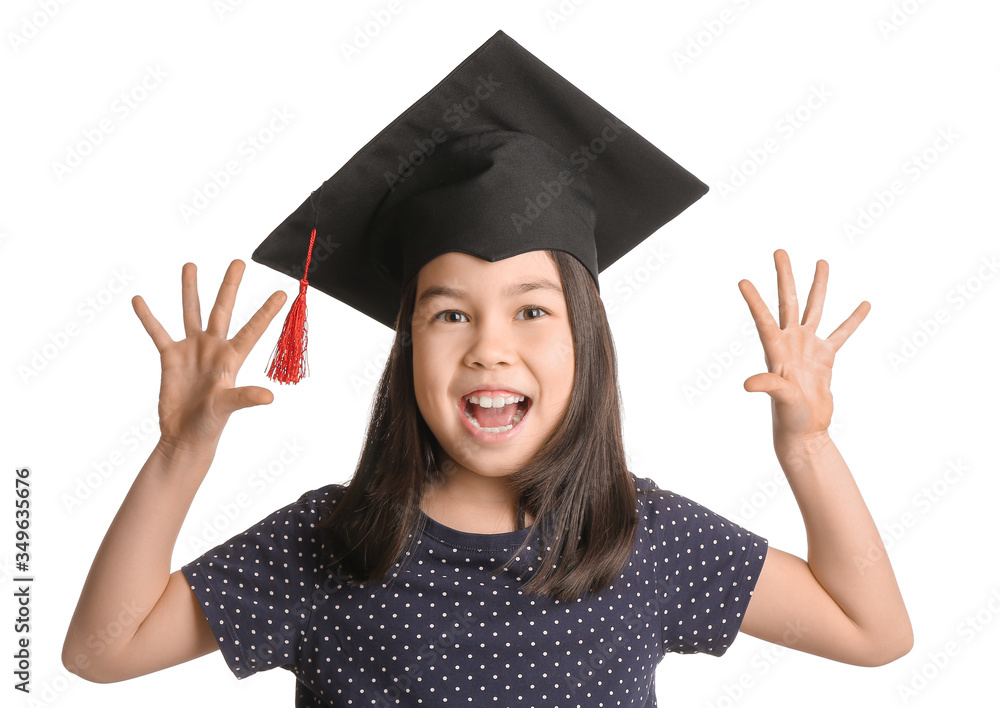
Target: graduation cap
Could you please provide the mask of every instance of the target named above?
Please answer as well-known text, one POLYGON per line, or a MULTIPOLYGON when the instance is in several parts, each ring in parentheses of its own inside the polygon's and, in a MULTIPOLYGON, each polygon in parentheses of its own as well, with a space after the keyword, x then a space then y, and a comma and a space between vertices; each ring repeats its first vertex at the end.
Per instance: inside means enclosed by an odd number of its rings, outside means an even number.
POLYGON ((403 288, 423 265, 444 252, 461 251, 492 262, 535 250, 561 250, 575 256, 587 269, 600 289, 597 275, 706 193, 706 185, 501 31, 497 32, 439 83, 380 132, 316 190, 257 247, 251 259, 300 280, 300 293, 292 305, 267 375, 280 383, 294 383, 307 374, 305 296, 308 284, 394 329, 403 288))

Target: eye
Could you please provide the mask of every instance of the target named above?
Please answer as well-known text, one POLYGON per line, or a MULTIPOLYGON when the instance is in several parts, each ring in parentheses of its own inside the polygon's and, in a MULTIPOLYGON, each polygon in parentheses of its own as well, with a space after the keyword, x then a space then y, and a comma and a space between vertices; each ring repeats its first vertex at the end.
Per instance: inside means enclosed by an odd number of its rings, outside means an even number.
POLYGON ((435 319, 443 319, 443 321, 456 323, 461 322, 468 321, 468 317, 459 311, 451 310, 444 311, 435 315, 435 319), (464 319, 454 319, 450 316, 457 316, 464 319))
POLYGON ((518 317, 518 319, 538 319, 549 313, 541 307, 534 306, 530 306, 522 309, 518 314, 531 313, 536 313, 530 316, 518 317))
MULTIPOLYGON (((457 310, 445 310, 434 315, 434 319, 457 324, 468 322, 469 318, 465 313, 457 310), (452 314, 465 319, 452 319, 448 317, 452 314)), ((518 319, 525 320, 538 320, 550 313, 546 309, 534 305, 530 305, 521 309, 519 315, 529 312, 537 313, 531 317, 518 317, 518 319)))

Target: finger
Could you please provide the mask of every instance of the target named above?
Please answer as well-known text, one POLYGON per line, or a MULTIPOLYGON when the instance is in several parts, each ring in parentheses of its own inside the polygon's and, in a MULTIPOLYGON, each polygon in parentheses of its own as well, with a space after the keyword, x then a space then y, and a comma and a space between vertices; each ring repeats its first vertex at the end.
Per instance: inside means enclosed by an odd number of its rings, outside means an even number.
POLYGON ((789 324, 798 322, 798 307, 797 296, 789 258, 787 253, 783 249, 779 249, 774 252, 775 265, 777 274, 779 301, 779 324, 781 329, 785 329, 789 324))
POLYGON ((244 261, 237 259, 230 264, 224 277, 211 313, 206 331, 210 335, 226 338, 227 337, 237 292, 245 267, 244 261))
POLYGON ((202 331, 202 325, 199 296, 197 286, 197 268, 195 264, 189 262, 182 267, 182 302, 185 336, 190 337, 202 331))
POLYGON ((162 353, 165 348, 174 342, 162 326, 149 310, 146 304, 141 296, 135 295, 131 301, 134 309, 144 328, 151 338, 158 351, 162 353))
POLYGON ((231 340, 233 346, 240 356, 240 364, 244 360, 284 304, 287 297, 283 291, 275 291, 231 340))
POLYGON ((833 345, 834 352, 838 351, 865 318, 872 307, 868 301, 863 301, 847 319, 832 333, 825 339, 833 345))
POLYGON ((273 401, 274 397, 270 390, 262 387, 252 386, 226 389, 220 395, 220 405, 227 414, 249 407, 269 404, 273 401))
POLYGON ((815 332, 821 318, 827 288, 829 268, 828 263, 821 259, 817 263, 813 282, 807 300, 803 316, 802 325, 815 332))
POLYGON ((759 336, 764 342, 766 332, 777 328, 777 324, 774 320, 770 311, 751 282, 746 279, 742 279, 738 284, 739 289, 747 303, 755 322, 759 336))
POLYGON ((792 389, 792 385, 779 375, 772 373, 762 373, 749 377, 744 383, 744 387, 747 392, 765 392, 777 400, 781 400, 791 395, 792 389))

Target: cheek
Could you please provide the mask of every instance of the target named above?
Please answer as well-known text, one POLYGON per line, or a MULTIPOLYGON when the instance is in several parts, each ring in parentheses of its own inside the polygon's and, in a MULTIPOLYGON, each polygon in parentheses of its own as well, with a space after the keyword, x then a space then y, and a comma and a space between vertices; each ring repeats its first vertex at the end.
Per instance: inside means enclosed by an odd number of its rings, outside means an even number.
POLYGON ((414 392, 418 407, 426 419, 427 392, 432 382, 432 371, 429 370, 431 359, 426 356, 426 350, 421 347, 416 340, 414 340, 412 350, 412 365, 414 392))
POLYGON ((572 379, 575 362, 574 348, 571 335, 568 334, 553 345, 551 357, 552 359, 552 366, 557 367, 564 372, 572 379))
POLYGON ((427 342, 414 338, 413 345, 413 371, 414 391, 418 406, 426 421, 430 424, 434 411, 440 411, 444 405, 442 396, 446 395, 448 390, 449 374, 445 365, 445 360, 437 349, 429 346, 427 342))
POLYGON ((563 410, 567 406, 574 382, 575 368, 575 359, 572 344, 571 342, 560 350, 557 361, 561 386, 561 392, 563 400, 563 410))
POLYGON ((410 345, 412 360, 414 384, 419 387, 428 377, 434 359, 430 355, 431 347, 426 334, 414 323, 411 333, 410 345))
POLYGON ((567 328, 551 333, 545 342, 540 345, 547 366, 553 370, 558 370, 560 374, 567 371, 571 377, 574 365, 574 350, 571 331, 567 328))
POLYGON ((533 360, 537 366, 536 375, 543 387, 548 390, 550 403, 562 408, 568 400, 574 379, 575 357, 571 332, 565 331, 538 342, 533 348, 533 360))

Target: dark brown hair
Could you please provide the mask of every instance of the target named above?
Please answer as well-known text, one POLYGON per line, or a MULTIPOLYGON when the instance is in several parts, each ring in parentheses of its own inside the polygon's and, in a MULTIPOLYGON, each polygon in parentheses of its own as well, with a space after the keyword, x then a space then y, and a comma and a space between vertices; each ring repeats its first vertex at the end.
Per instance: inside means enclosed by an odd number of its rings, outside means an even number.
MULTIPOLYGON (((621 428, 621 411, 614 346, 604 308, 591 275, 573 256, 560 251, 548 251, 559 271, 573 337, 575 368, 568 410, 528 464, 510 475, 511 483, 521 492, 517 523, 523 527, 525 510, 530 511, 541 534, 541 547, 546 549, 538 571, 523 588, 527 592, 569 601, 588 591, 598 592, 616 578, 631 552, 636 526, 636 489, 626 465, 621 428)), ((428 485, 441 481, 445 473, 435 455, 436 440, 420 414, 414 393, 411 336, 417 277, 413 277, 403 292, 393 347, 375 393, 365 443, 352 480, 331 513, 318 524, 334 561, 358 582, 381 580, 419 534, 421 496, 428 485)), ((523 551, 531 535, 511 558, 523 551)))

